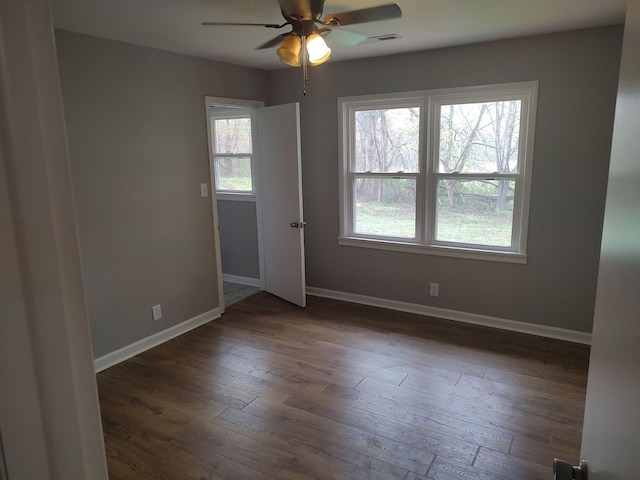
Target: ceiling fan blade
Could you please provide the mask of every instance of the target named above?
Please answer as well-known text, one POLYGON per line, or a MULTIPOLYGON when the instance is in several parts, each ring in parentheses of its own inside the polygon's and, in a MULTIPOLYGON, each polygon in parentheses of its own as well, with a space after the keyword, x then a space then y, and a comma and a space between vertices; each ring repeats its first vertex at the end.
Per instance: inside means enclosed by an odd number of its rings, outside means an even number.
POLYGON ((247 23, 225 22, 201 22, 201 25, 206 26, 260 26, 268 28, 280 28, 286 24, 286 23, 282 25, 278 24, 253 23, 247 23))
POLYGON ((264 49, 271 48, 280 44, 281 44, 285 37, 289 35, 289 33, 285 33, 275 37, 261 45, 255 48, 258 49, 264 49))
POLYGON ((402 17, 402 12, 400 8, 397 4, 393 3, 380 6, 327 15, 322 23, 326 25, 335 26, 339 26, 356 24, 398 18, 402 17))
POLYGON ((336 42, 344 45, 351 46, 359 45, 361 43, 365 41, 369 38, 369 35, 340 28, 334 29, 328 29, 327 35, 330 34, 330 38, 331 42, 336 42))

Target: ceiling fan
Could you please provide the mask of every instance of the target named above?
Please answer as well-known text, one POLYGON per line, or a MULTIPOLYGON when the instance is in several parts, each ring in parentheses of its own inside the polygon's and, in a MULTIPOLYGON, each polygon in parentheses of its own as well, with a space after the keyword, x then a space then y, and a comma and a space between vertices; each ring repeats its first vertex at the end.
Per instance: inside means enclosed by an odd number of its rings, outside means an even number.
POLYGON ((285 21, 281 24, 220 22, 201 22, 206 26, 257 26, 276 29, 290 26, 291 30, 277 36, 256 48, 263 49, 279 46, 277 53, 282 62, 295 67, 302 66, 304 71, 305 84, 309 83, 306 71, 308 65, 314 66, 322 64, 330 58, 331 50, 323 39, 323 35, 330 33, 333 28, 369 22, 398 18, 402 16, 401 8, 394 3, 340 13, 330 14, 321 19, 325 0, 278 0, 285 21))

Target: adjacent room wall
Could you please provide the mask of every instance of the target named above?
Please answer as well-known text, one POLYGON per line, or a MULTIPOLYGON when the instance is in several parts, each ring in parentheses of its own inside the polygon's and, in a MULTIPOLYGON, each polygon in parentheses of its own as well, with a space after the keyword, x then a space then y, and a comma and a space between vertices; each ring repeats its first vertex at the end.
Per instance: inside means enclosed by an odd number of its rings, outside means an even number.
POLYGON ((621 47, 622 27, 607 27, 361 60, 330 63, 311 69, 307 97, 302 96, 301 70, 289 68, 270 72, 270 104, 301 101, 302 146, 307 275, 308 286, 402 301, 586 332, 592 328, 600 240, 621 47), (540 80, 528 243, 528 265, 520 265, 339 246, 337 97, 346 96, 522 81, 540 80), (429 282, 440 282, 440 296, 436 298, 428 295, 429 282))
POLYGON ((266 72, 58 30, 56 34, 86 294, 95 357, 99 357, 217 307, 217 286, 211 197, 200 198, 200 183, 209 182, 209 174, 204 96, 211 96, 264 100, 268 91, 266 72), (152 322, 151 305, 162 304, 163 319, 152 322))
MULTIPOLYGON (((251 282, 252 284, 259 283, 260 274, 257 212, 256 195, 232 195, 222 194, 217 196, 217 203, 222 271, 224 278, 235 281, 251 282)), ((223 116, 230 112, 234 113, 243 112, 249 115, 253 108, 231 107, 225 107, 213 105, 210 109, 211 121, 217 116, 223 116)))
POLYGON ((249 278, 258 280, 260 278, 257 223, 256 203, 247 201, 222 200, 218 199, 218 219, 219 225, 223 274, 249 278))

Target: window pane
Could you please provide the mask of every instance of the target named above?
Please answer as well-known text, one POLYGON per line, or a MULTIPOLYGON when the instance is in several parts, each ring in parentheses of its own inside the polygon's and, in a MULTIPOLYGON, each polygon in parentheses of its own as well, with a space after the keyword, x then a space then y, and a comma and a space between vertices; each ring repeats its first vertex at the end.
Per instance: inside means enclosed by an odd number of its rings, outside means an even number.
POLYGON ((511 246, 515 184, 514 180, 448 180, 440 179, 438 185, 438 196, 436 208, 436 240, 442 241, 505 247, 511 246))
POLYGON ((213 121, 214 129, 214 135, 215 153, 225 153, 229 154, 248 153, 252 153, 251 128, 251 122, 250 118, 232 118, 230 119, 217 119, 213 121))
POLYGON ((364 110, 355 112, 355 172, 401 172, 414 173, 419 171, 419 125, 420 107, 406 107, 400 108, 373 110, 364 110))
POLYGON ((250 157, 217 157, 215 160, 215 181, 217 190, 224 190, 248 192, 252 192, 251 165, 251 161, 250 157))
POLYGON ((392 179, 370 178, 357 178, 355 184, 354 232, 359 234, 409 238, 415 238, 416 201, 416 179, 392 179))
POLYGON ((508 173, 518 173, 518 156, 521 104, 520 100, 501 101, 480 103, 441 105, 440 112, 439 152, 438 172, 508 173))

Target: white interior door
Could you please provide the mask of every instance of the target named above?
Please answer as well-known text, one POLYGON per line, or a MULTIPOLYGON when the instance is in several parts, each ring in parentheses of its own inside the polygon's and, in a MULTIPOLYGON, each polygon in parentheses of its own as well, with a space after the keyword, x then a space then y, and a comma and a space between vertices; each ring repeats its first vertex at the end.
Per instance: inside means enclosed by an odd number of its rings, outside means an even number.
POLYGON ((257 109, 258 151, 258 190, 262 220, 262 235, 265 290, 292 303, 304 307, 306 303, 304 240, 299 115, 299 104, 295 103, 257 109))

